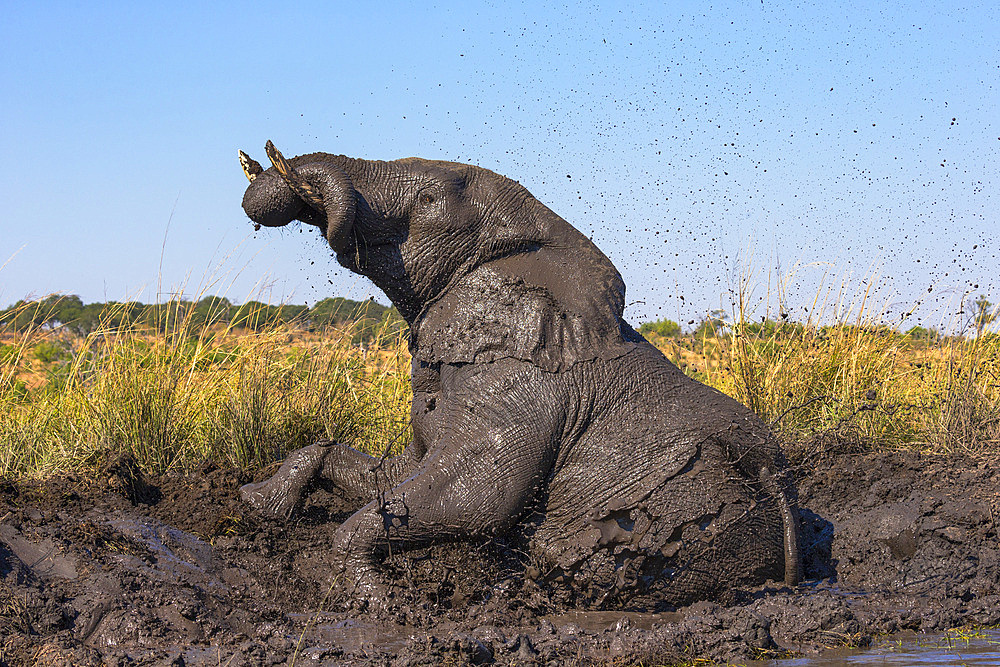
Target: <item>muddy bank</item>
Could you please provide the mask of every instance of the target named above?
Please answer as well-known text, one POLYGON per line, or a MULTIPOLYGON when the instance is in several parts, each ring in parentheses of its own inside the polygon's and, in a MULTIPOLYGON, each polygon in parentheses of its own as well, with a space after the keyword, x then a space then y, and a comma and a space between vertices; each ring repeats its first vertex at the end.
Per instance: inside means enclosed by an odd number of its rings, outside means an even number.
POLYGON ((832 646, 865 645, 873 635, 903 630, 934 631, 965 624, 1000 625, 1000 553, 995 518, 1000 510, 1000 468, 976 461, 897 453, 873 455, 827 455, 799 471, 808 581, 793 591, 779 584, 736 593, 726 604, 700 603, 671 612, 577 612, 559 607, 558 597, 526 580, 517 542, 443 546, 394 558, 390 564, 397 585, 389 613, 352 609, 338 581, 331 581, 328 543, 336 527, 353 509, 352 503, 324 491, 315 492, 302 516, 286 524, 250 515, 237 500, 237 487, 250 479, 238 472, 205 467, 195 474, 142 480, 125 461, 108 468, 98 481, 64 478, 29 484, 0 483, 0 664, 294 664, 531 664, 669 662, 696 656, 721 661, 810 653, 832 646))

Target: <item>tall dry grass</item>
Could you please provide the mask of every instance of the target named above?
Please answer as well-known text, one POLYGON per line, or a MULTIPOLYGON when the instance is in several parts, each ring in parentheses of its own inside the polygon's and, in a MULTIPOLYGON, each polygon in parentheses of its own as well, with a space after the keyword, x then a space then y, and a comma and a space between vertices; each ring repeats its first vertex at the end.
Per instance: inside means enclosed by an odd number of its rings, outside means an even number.
MULTIPOLYGON (((207 460, 248 469, 266 465, 319 438, 330 438, 375 453, 390 443, 398 451, 409 439, 409 359, 403 334, 385 330, 364 350, 353 343, 351 329, 311 333, 276 321, 259 323, 247 330, 194 325, 190 311, 177 301, 153 329, 107 327, 83 339, 39 328, 22 333, 0 330, 0 476, 29 476, 98 469, 109 459, 126 453, 151 473, 193 466, 207 460)), ((948 336, 926 337, 906 335, 890 322, 885 299, 876 298, 878 277, 868 276, 854 287, 845 281, 817 293, 803 323, 791 321, 782 305, 788 280, 774 281, 777 299, 768 293, 754 301, 755 275, 745 270, 735 288, 732 315, 715 330, 703 328, 700 335, 652 339, 676 363, 693 376, 735 397, 772 425, 794 453, 809 454, 827 442, 861 448, 915 448, 923 451, 994 455, 1000 452, 1000 337, 979 327, 948 336)), ((121 320, 110 311, 107 322, 121 320)))
POLYGON ((138 328, 104 329, 82 339, 39 329, 17 334, 0 332, 4 340, 0 362, 0 476, 29 476, 99 468, 108 459, 127 453, 148 472, 162 472, 212 460, 224 465, 254 468, 281 458, 287 451, 326 437, 371 451, 381 451, 387 442, 407 443, 409 396, 409 358, 401 332, 381 331, 365 349, 353 344, 351 329, 310 333, 275 321, 253 331, 193 326, 190 311, 178 304, 165 313, 160 332, 138 328))
POLYGON ((654 341, 691 374, 741 401, 774 426, 792 450, 806 452, 820 443, 846 444, 859 448, 912 448, 940 453, 955 452, 976 455, 1000 454, 1000 336, 966 322, 953 324, 955 335, 928 337, 908 335, 897 328, 902 316, 889 316, 888 299, 879 297, 880 279, 874 271, 855 284, 845 278, 829 287, 819 287, 804 322, 791 321, 783 304, 789 277, 767 281, 774 289, 754 301, 754 290, 760 282, 749 269, 739 274, 729 320, 714 329, 704 328, 701 336, 654 341))

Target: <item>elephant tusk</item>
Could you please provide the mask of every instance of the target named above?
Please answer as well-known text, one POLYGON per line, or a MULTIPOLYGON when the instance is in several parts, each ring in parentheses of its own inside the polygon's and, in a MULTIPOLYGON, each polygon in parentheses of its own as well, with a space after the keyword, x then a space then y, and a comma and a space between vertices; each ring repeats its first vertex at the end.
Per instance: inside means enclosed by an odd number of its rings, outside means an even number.
POLYGON ((256 177, 264 171, 260 164, 251 158, 246 153, 239 149, 238 153, 241 166, 245 175, 248 179, 250 183, 253 183, 256 177))
POLYGON ((290 189, 308 204, 321 213, 325 213, 322 196, 315 188, 292 167, 269 139, 265 146, 265 150, 271 163, 290 189))

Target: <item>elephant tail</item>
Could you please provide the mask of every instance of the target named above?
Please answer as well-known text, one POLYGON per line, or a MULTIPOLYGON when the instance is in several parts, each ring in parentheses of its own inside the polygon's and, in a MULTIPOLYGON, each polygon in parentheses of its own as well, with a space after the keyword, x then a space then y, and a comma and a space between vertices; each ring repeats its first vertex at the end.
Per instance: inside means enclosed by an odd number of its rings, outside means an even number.
POLYGON ((799 544, 799 519, 796 505, 789 499, 789 495, 765 465, 760 470, 759 478, 764 489, 777 503, 783 521, 784 578, 785 584, 789 586, 795 586, 802 580, 801 556, 799 544))

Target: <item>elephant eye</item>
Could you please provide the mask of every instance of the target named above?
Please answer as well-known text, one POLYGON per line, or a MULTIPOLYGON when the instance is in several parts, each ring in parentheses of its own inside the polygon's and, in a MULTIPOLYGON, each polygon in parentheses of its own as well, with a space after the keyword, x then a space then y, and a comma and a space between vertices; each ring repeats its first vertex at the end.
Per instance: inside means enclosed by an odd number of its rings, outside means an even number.
POLYGON ((419 196, 419 200, 421 204, 430 204, 434 202, 436 198, 432 194, 428 193, 424 193, 419 196))

